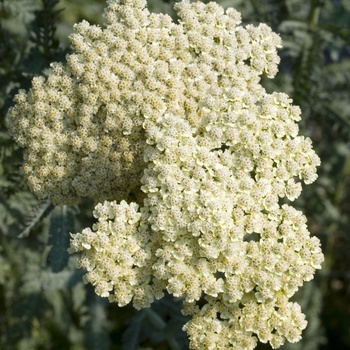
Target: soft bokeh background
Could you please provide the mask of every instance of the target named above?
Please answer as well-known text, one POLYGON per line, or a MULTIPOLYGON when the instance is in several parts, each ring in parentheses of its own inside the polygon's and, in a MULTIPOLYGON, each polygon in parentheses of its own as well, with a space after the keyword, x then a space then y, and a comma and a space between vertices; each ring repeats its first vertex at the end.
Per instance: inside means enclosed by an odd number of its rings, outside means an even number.
MULTIPOLYGON (((47 201, 38 201, 28 190, 20 172, 22 152, 10 138, 5 127, 6 113, 18 88, 29 88, 33 76, 44 74, 51 61, 63 61, 70 49, 68 36, 72 31, 72 25, 83 19, 103 25, 102 15, 105 0, 0 0, 0 350, 68 349, 79 350, 188 349, 186 335, 180 330, 186 320, 180 313, 179 302, 169 297, 154 304, 151 309, 137 312, 131 307, 119 308, 96 296, 91 288, 81 283, 82 272, 74 268, 74 257, 68 257, 69 232, 76 232, 92 223, 92 203, 86 201, 78 207, 54 207, 47 201)), ((303 110, 301 133, 311 137, 322 162, 317 182, 305 189, 295 205, 307 214, 310 231, 321 239, 326 259, 322 269, 312 282, 306 283, 295 298, 300 302, 309 322, 302 341, 296 344, 287 344, 282 349, 303 350, 350 349, 350 80, 350 0, 219 0, 224 7, 234 7, 241 12, 245 23, 267 23, 283 37, 284 47, 280 51, 282 60, 277 78, 273 80, 263 79, 267 91, 282 91, 288 93, 303 110)), ((156 12, 166 12, 174 16, 172 1, 149 0, 149 8, 156 12)), ((270 349, 265 345, 259 345, 259 349, 270 349)))

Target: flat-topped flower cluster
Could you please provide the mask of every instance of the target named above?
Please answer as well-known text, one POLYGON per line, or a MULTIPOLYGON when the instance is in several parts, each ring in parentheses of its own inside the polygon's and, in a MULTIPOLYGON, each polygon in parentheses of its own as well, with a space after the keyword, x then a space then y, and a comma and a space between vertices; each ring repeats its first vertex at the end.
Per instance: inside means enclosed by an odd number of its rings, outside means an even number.
POLYGON ((30 92, 20 91, 9 114, 9 129, 16 141, 26 149, 23 169, 31 189, 38 197, 48 197, 56 204, 73 204, 86 195, 97 203, 94 213, 97 223, 72 236, 70 253, 82 252, 77 265, 86 269, 85 281, 95 286, 96 293, 122 306, 132 302, 136 309, 148 307, 167 292, 184 299, 183 313, 193 316, 185 326, 192 349, 254 349, 259 340, 277 348, 287 341, 298 341, 307 323, 298 304, 288 301, 305 281, 310 281, 323 260, 319 239, 310 236, 304 214, 289 205, 281 205, 281 198, 296 199, 301 193, 301 180, 310 185, 317 177, 316 168, 321 162, 312 148, 310 139, 298 135, 299 109, 286 94, 278 93, 268 94, 259 82, 262 73, 271 78, 277 73, 279 60, 277 50, 281 45, 280 37, 265 24, 240 26, 240 13, 230 7, 225 11, 218 4, 183 1, 175 5, 180 23, 174 23, 168 15, 149 13, 144 0, 109 0, 105 15, 108 25, 103 29, 83 21, 75 26, 71 37, 74 53, 68 56, 66 65, 54 63, 47 79, 35 78, 30 92))

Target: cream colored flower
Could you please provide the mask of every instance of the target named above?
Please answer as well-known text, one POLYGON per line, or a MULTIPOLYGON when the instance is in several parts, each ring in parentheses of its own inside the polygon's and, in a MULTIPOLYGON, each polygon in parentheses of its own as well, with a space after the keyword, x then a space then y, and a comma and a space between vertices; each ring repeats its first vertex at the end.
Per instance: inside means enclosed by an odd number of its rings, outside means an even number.
POLYGON ((258 340, 277 348, 287 341, 299 341, 306 322, 299 306, 289 300, 303 283, 310 280, 323 261, 319 240, 310 236, 303 214, 289 205, 281 205, 281 198, 296 199, 301 193, 301 181, 308 184, 317 179, 316 168, 320 163, 309 139, 298 135, 299 109, 285 93, 266 93, 260 82, 262 73, 273 79, 280 61, 276 51, 281 45, 280 37, 265 24, 240 26, 240 14, 232 8, 225 10, 217 4, 183 1, 174 5, 180 20, 175 24, 168 15, 149 13, 144 0, 109 0, 105 15, 107 24, 103 29, 83 21, 75 26, 71 37, 74 53, 67 57, 67 66, 55 62, 47 79, 35 78, 30 93, 20 92, 9 115, 10 131, 19 144, 26 148, 24 171, 31 189, 40 197, 49 196, 54 203, 72 203, 84 196, 92 197, 97 204, 94 213, 98 223, 72 236, 70 252, 82 252, 77 264, 88 271, 83 280, 95 286, 96 293, 122 306, 132 302, 137 309, 150 306, 153 300, 162 298, 164 290, 184 300, 183 312, 193 317, 185 326, 192 349, 254 349, 258 340))

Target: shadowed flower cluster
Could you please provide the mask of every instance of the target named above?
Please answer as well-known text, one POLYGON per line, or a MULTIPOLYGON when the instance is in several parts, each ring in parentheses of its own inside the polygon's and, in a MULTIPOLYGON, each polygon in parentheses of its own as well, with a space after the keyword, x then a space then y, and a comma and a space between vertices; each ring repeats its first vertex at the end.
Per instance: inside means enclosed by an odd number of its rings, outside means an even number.
POLYGON ((262 73, 273 79, 279 62, 277 50, 281 45, 280 37, 265 24, 240 26, 240 13, 230 7, 225 11, 218 4, 183 1, 174 5, 180 20, 175 24, 168 15, 149 13, 144 0, 109 0, 105 15, 107 23, 103 30, 84 21, 75 25, 71 38, 74 53, 68 56, 66 65, 54 63, 47 78, 35 78, 30 92, 20 91, 9 114, 9 130, 19 144, 26 148, 24 171, 31 189, 38 197, 49 197, 56 204, 73 204, 86 195, 98 203, 94 212, 97 223, 72 236, 70 253, 82 252, 77 265, 87 270, 84 280, 94 286, 97 294, 123 306, 132 301, 136 309, 147 307, 165 291, 184 299, 183 313, 193 317, 184 327, 189 336, 191 349, 254 349, 258 340, 278 349, 286 340, 293 342, 298 341, 307 323, 299 305, 289 300, 303 283, 310 280, 323 261, 319 240, 309 235, 304 214, 289 205, 281 203, 281 198, 296 199, 301 193, 301 181, 310 185, 317 177, 316 168, 321 162, 312 148, 310 139, 298 135, 299 108, 283 93, 267 93, 260 83, 262 73))

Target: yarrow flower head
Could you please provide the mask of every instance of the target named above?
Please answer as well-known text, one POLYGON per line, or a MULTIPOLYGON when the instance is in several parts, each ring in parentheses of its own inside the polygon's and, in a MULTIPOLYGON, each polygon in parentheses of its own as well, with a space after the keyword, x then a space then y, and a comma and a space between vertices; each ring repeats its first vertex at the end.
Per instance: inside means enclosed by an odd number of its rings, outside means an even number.
POLYGON ((95 286, 96 293, 122 306, 131 302, 138 309, 148 306, 167 292, 184 299, 183 313, 192 317, 185 327, 192 349, 254 349, 258 340, 278 349, 286 340, 297 342, 307 323, 299 305, 289 300, 303 283, 310 280, 323 261, 319 239, 310 236, 304 214, 287 204, 281 205, 281 197, 294 201, 301 193, 301 180, 308 185, 317 179, 316 168, 321 163, 309 139, 298 135, 299 109, 285 93, 266 93, 260 82, 261 75, 276 76, 279 60, 277 50, 281 45, 280 37, 265 24, 240 26, 240 14, 232 8, 225 10, 217 4, 183 1, 174 5, 180 20, 175 24, 168 15, 149 13, 144 0, 109 0, 105 15, 107 23, 103 29, 83 21, 75 26, 71 37, 74 53, 68 56, 66 65, 54 63, 47 78, 35 78, 30 93, 20 91, 9 114, 9 128, 12 135, 26 150, 23 170, 32 191, 40 197, 49 197, 56 204, 71 204, 88 195, 98 203, 93 213, 98 223, 72 236, 70 253, 82 252, 77 265, 86 269, 85 281, 95 286))

